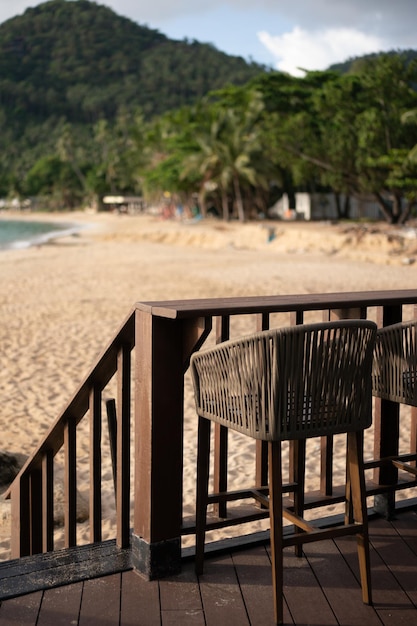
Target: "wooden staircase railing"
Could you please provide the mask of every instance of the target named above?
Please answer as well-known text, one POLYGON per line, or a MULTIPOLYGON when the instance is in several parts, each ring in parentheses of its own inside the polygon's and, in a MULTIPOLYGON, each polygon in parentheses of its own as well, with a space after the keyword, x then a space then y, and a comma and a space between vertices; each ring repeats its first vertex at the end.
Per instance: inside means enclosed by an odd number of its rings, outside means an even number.
POLYGON ((117 405, 116 429, 116 448, 115 453, 117 545, 122 548, 129 546, 130 522, 130 443, 131 401, 131 352, 135 344, 135 315, 133 311, 129 316, 44 438, 39 447, 28 460, 12 484, 6 496, 11 498, 11 514, 12 522, 11 551, 12 557, 17 557, 51 551, 54 547, 54 457, 63 447, 64 453, 64 540, 66 548, 76 546, 77 512, 77 469, 76 465, 77 427, 81 420, 88 417, 90 424, 90 481, 89 500, 90 522, 90 542, 97 542, 102 540, 101 464, 102 415, 102 392, 117 373, 117 405))

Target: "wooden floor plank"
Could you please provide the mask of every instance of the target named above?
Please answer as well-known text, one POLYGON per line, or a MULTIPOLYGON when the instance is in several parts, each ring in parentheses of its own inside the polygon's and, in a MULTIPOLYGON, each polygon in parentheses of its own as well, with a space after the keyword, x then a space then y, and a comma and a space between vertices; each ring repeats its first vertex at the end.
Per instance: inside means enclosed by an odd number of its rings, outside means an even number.
MULTIPOLYGON (((377 549, 377 542, 378 532, 374 533, 374 528, 372 528, 371 537, 371 572, 373 603, 374 608, 382 623, 388 625, 402 624, 404 626, 414 626, 417 622, 417 614, 412 603, 397 581, 395 577, 381 557, 377 549)), ((337 539, 337 545, 357 577, 359 577, 356 543, 353 537, 337 539)), ((375 525, 380 527, 380 531, 385 534, 390 527, 390 523, 384 520, 378 520, 375 525)))
MULTIPOLYGON (((271 563, 265 547, 257 547, 247 551, 239 551, 232 555, 246 609, 252 626, 266 626, 274 623, 271 563)), ((284 610, 284 617, 286 622, 292 623, 286 604, 284 610)))
POLYGON ((159 588, 158 581, 147 581, 134 571, 129 571, 122 574, 121 591, 121 626, 160 626, 160 611, 159 588))
POLYGON ((337 621, 324 593, 319 584, 305 557, 297 557, 293 548, 289 548, 284 550, 284 593, 294 624, 308 624, 312 626, 333 626, 337 625, 337 621))
POLYGON ((43 592, 40 591, 23 596, 7 600, 1 603, 0 610, 0 626, 35 626, 37 619, 42 599, 43 592))
POLYGON ((304 545, 304 550, 310 565, 331 607, 340 626, 380 626, 380 622, 373 608, 363 603, 362 598, 360 584, 333 541, 322 541, 304 545))
POLYGON ((204 614, 202 610, 185 610, 187 611, 179 610, 169 610, 165 611, 162 611, 161 618, 161 622, 162 626, 205 626, 205 621, 204 614))
POLYGON ((120 603, 121 581, 121 574, 115 574, 106 577, 85 581, 83 591, 79 622, 79 626, 119 626, 120 603))
POLYGON ((204 616, 198 581, 197 577, 194 571, 194 562, 189 562, 184 564, 182 572, 178 575, 167 578, 160 581, 160 594, 162 626, 170 626, 175 624, 187 626, 204 626, 204 616))
POLYGON ((45 591, 43 597, 38 621, 36 626, 49 626, 52 624, 55 626, 67 626, 70 624, 78 624, 83 587, 83 583, 77 583, 60 587, 45 591))
MULTIPOLYGON (((258 546, 217 556, 206 556, 205 572, 198 580, 194 573, 194 561, 185 561, 182 575, 150 583, 132 570, 3 600, 0 605, 0 626, 58 626, 66 624, 73 626, 224 626, 266 626, 273 625, 271 571, 268 546, 258 546)), ((415 626, 417 622, 416 594, 417 582, 417 515, 413 513, 402 514, 391 522, 381 519, 372 520, 370 525, 371 545, 371 560, 374 608, 362 604, 357 561, 356 541, 354 537, 339 538, 336 542, 319 542, 304 546, 306 557, 296 558, 292 549, 286 549, 284 557, 284 571, 285 623, 290 625, 333 626, 415 626)), ((36 575, 26 571, 24 577, 36 575)))
POLYGON ((379 519, 372 524, 371 541, 379 560, 373 564, 372 571, 374 583, 374 597, 375 607, 384 624, 417 624, 416 596, 417 558, 391 524, 385 520, 379 519))
POLYGON ((194 571, 194 562, 188 562, 183 565, 182 572, 178 575, 160 580, 160 598, 162 610, 179 610, 202 611, 202 605, 197 576, 194 571))
POLYGON ((206 626, 218 626, 225 623, 229 626, 249 626, 249 622, 241 594, 239 585, 232 560, 229 555, 207 559, 203 575, 199 577, 200 587, 204 611, 206 619, 206 626))
POLYGON ((409 511, 398 516, 390 522, 392 525, 400 535, 412 552, 417 555, 417 511, 409 511))

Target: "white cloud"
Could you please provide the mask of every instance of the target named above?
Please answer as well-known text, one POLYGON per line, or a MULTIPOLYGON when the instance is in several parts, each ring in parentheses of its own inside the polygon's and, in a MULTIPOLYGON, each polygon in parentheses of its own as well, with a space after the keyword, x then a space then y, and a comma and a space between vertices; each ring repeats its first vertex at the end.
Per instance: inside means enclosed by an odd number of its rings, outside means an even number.
MULTIPOLYGON (((292 73, 297 72, 297 66, 309 69, 322 69, 335 62, 341 62, 350 57, 384 50, 416 48, 417 13, 415 0, 324 0, 292 0, 288 2, 273 0, 210 0, 151 0, 94 0, 100 5, 111 7, 116 13, 157 29, 175 39, 188 38, 211 42, 219 49, 228 53, 254 59, 269 66, 275 63, 279 69, 292 73)), ((22 13, 28 7, 40 4, 44 0, 0 0, 0 23, 11 17, 22 13)))
POLYGON ((307 31, 296 25, 292 31, 275 36, 265 31, 259 32, 258 37, 261 42, 276 59, 276 68, 280 70, 296 76, 303 76, 304 74, 299 68, 310 70, 324 70, 333 63, 339 62, 351 57, 378 51, 386 48, 384 41, 378 37, 364 33, 352 28, 332 28, 316 31, 307 31))

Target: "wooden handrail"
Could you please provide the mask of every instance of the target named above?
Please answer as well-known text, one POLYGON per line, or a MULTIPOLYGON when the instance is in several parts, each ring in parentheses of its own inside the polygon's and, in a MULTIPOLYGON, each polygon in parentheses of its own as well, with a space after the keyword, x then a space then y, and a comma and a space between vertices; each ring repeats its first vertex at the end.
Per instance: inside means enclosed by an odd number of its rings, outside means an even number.
MULTIPOLYGON (((115 373, 117 369, 117 355, 121 345, 127 345, 132 350, 135 342, 134 325, 134 311, 128 317, 114 338, 107 347, 75 393, 73 397, 51 427, 35 451, 27 460, 14 480, 19 480, 24 473, 41 466, 43 454, 47 452, 55 455, 62 447, 64 440, 65 426, 70 420, 78 424, 89 408, 89 401, 91 389, 96 385, 103 389, 115 373)), ((5 493, 5 498, 10 498, 11 486, 5 493)))
POLYGON ((375 306, 384 307, 399 305, 415 304, 417 292, 413 289, 409 290, 388 290, 353 292, 342 292, 318 294, 305 294, 270 296, 237 297, 170 301, 158 301, 140 302, 136 304, 136 309, 158 317, 173 319, 180 319, 207 316, 211 317, 232 315, 263 314, 282 312, 295 312, 346 309, 370 308, 375 306))

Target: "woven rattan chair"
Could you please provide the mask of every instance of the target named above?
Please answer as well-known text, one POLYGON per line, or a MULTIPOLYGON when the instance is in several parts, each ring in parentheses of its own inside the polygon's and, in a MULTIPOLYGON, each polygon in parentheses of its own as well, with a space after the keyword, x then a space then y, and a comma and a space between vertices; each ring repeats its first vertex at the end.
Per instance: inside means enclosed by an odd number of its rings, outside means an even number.
MULTIPOLYGON (((402 404, 417 407, 417 321, 407 321, 384 327, 378 330, 375 347, 372 377, 372 384, 374 396, 402 404)), ((395 466, 416 476, 417 468, 398 459, 390 459, 395 466)))
MULTIPOLYGON (((192 356, 191 366, 199 424, 197 466, 196 533, 196 570, 199 575, 203 572, 204 550, 208 491, 211 421, 216 422, 253 438, 268 441, 269 474, 269 506, 271 534, 272 572, 275 617, 277 624, 283 621, 283 547, 348 534, 357 534, 363 602, 371 603, 369 549, 363 464, 363 430, 371 425, 371 371, 376 325, 366 320, 347 320, 320 324, 312 324, 261 332, 237 341, 224 342, 212 349, 198 352, 192 356), (304 468, 299 477, 299 487, 282 485, 281 442, 285 440, 304 441, 308 438, 330 435, 347 432, 347 469, 349 478, 346 489, 346 503, 353 512, 353 524, 346 515, 342 527, 321 529, 297 515, 298 511, 283 508, 282 493, 304 488, 304 468), (294 534, 283 533, 283 515, 295 525, 294 534)), ((210 502, 216 501, 211 493, 210 502)))
POLYGON ((372 376, 373 394, 377 397, 417 407, 417 321, 399 323, 378 329, 376 341, 374 364, 372 376))

